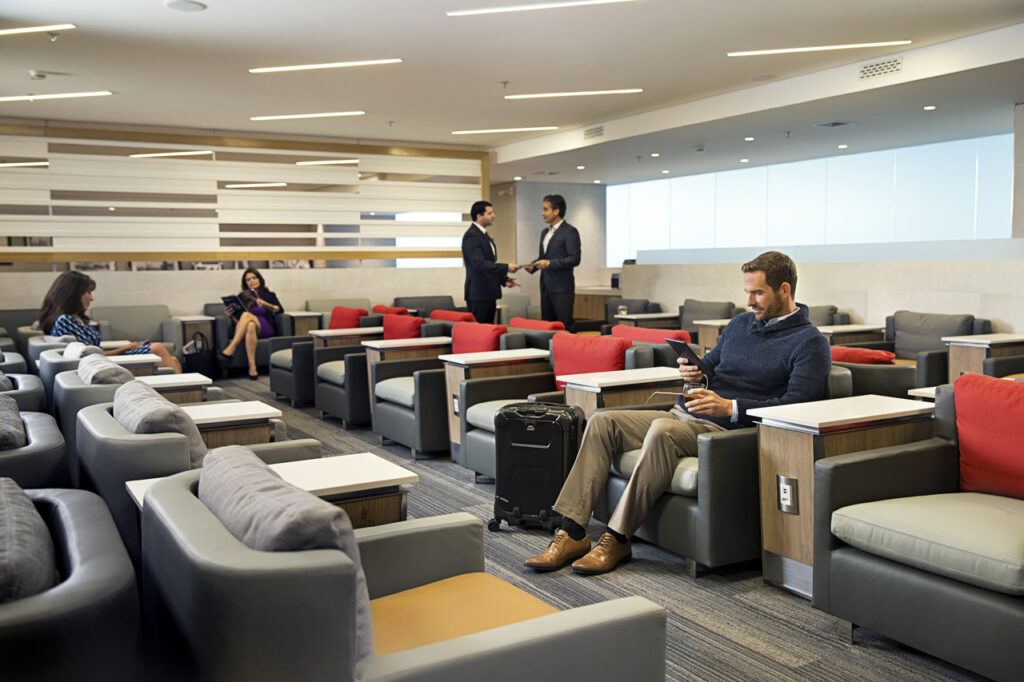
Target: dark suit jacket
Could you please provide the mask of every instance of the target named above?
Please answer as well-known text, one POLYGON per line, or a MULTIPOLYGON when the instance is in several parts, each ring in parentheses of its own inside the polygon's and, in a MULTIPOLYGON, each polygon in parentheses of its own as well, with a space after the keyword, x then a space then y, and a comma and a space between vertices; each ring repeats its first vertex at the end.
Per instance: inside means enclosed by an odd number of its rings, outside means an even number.
POLYGON ((541 233, 539 253, 538 259, 549 259, 549 267, 541 271, 541 290, 553 293, 573 293, 575 288, 573 269, 581 263, 581 243, 578 230, 568 222, 563 221, 554 234, 549 243, 546 252, 544 248, 544 235, 549 227, 541 233))
POLYGON ((493 240, 472 223, 463 236, 461 248, 466 270, 466 277, 464 289, 464 300, 469 301, 495 300, 501 298, 501 289, 508 277, 508 264, 497 262, 496 248, 492 249, 493 240))

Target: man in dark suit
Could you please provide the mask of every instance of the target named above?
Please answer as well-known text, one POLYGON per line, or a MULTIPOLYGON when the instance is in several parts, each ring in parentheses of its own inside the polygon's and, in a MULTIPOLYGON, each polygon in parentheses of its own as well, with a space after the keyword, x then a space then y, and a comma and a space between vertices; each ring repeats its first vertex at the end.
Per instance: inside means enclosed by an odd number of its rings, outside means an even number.
POLYGON ((541 311, 543 319, 549 321, 561 321, 567 329, 572 329, 575 285, 573 269, 581 263, 581 244, 578 230, 564 219, 567 204, 561 194, 546 195, 543 200, 542 217, 548 228, 542 233, 538 260, 526 268, 531 273, 536 269, 541 269, 541 311))
POLYGON ((514 279, 507 276, 520 268, 516 263, 507 264, 497 262, 496 247, 492 238, 487 233, 487 228, 493 224, 495 217, 492 204, 486 201, 477 201, 472 205, 470 213, 473 222, 464 234, 461 247, 466 271, 464 295, 469 312, 473 314, 477 322, 493 324, 495 320, 496 302, 501 296, 501 287, 519 286, 514 279))

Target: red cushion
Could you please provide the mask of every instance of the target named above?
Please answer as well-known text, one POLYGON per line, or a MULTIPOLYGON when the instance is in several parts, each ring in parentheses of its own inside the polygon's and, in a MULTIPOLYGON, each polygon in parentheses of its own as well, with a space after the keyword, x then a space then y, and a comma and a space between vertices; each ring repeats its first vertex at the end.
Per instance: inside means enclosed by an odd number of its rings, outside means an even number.
POLYGON ((343 306, 337 306, 333 308, 329 326, 330 329, 355 328, 359 326, 359 318, 369 314, 365 309, 357 308, 351 308, 343 306))
POLYGON ((954 385, 957 429, 960 455, 960 486, 962 490, 1009 496, 1024 499, 1024 421, 1024 383, 969 373, 958 378, 954 385))
POLYGON ((442 310, 438 309, 431 312, 430 317, 431 319, 457 322, 462 321, 471 322, 475 322, 475 318, 472 313, 446 310, 442 310))
POLYGON ((548 321, 536 320, 518 317, 513 317, 508 324, 509 328, 533 329, 534 330, 551 331, 564 330, 565 328, 563 323, 559 321, 548 321))
POLYGON ((409 314, 408 308, 400 307, 395 307, 380 305, 375 305, 372 309, 374 313, 381 314, 394 314, 405 315, 409 314))
POLYGON ((417 338, 421 335, 420 328, 427 321, 423 318, 406 314, 389 314, 384 316, 383 321, 383 339, 394 339, 417 338))
POLYGON ((665 338, 677 339, 688 343, 691 341, 689 332, 682 330, 675 330, 651 328, 645 328, 623 325, 614 325, 611 330, 612 337, 619 337, 639 341, 654 343, 664 343, 665 338))
POLYGON ((831 359, 834 361, 861 364, 894 364, 895 354, 888 351, 864 348, 837 346, 831 346, 831 359))
MULTIPOLYGON (((587 335, 577 335, 566 332, 554 334, 552 348, 554 363, 554 373, 556 377, 563 375, 620 370, 625 369, 625 352, 632 344, 629 339, 609 336, 587 335)), ((558 391, 564 389, 565 383, 555 380, 558 391)))
POLYGON ((473 352, 494 351, 499 349, 499 337, 508 331, 504 325, 480 324, 473 322, 458 322, 452 326, 452 352, 456 354, 473 352))

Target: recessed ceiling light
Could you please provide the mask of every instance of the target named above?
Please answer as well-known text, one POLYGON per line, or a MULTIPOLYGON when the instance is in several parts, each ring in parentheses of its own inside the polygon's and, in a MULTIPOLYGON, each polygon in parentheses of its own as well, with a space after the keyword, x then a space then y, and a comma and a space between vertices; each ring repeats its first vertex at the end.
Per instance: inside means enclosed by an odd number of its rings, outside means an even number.
POLYGON ((403 59, 397 58, 387 58, 389 59, 368 60, 300 65, 269 67, 252 68, 248 69, 249 73, 255 74, 307 70, 327 69, 401 63, 403 59))
POLYGON ((576 169, 581 171, 586 169, 584 165, 579 165, 575 167, 577 168, 576 169))
POLYGON ((327 159, 323 160, 316 160, 296 162, 296 165, 304 166, 327 165, 334 165, 357 164, 359 163, 359 159, 327 159))
POLYGON ((27 95, 0 97, 0 102, 32 101, 56 99, 108 96, 114 94, 110 91, 94 91, 90 92, 59 93, 40 95, 33 94, 27 95))
POLYGON ((540 126, 536 127, 511 128, 499 129, 465 130, 454 131, 450 134, 457 135, 484 134, 500 133, 523 132, 557 130, 559 126, 540 126))
POLYGON ((749 163, 749 159, 747 158, 742 158, 738 161, 740 161, 740 163, 749 163))
POLYGON ((911 40, 894 41, 818 46, 772 49, 748 51, 728 52, 727 57, 755 56, 781 54, 825 51, 866 48, 895 46, 911 44, 911 40))
POLYGON ((520 181, 523 179, 522 176, 514 176, 514 181, 520 181))
POLYGON ((751 142, 755 141, 755 137, 751 136, 746 136, 744 139, 745 142, 751 142))
POLYGON ((42 32, 54 32, 75 29, 76 25, 68 23, 62 24, 6 29, 0 30, 0 36, 42 32))
POLYGON ((932 111, 936 110, 937 107, 934 105, 927 105, 923 107, 924 112, 925 111, 932 111))
POLYGON ((849 145, 845 144, 838 144, 837 147, 838 149, 843 150, 847 149, 849 145))
POLYGON ((601 95, 626 94, 634 94, 644 92, 639 88, 631 89, 607 90, 584 91, 564 92, 539 93, 512 95, 505 95, 503 99, 510 100, 569 97, 601 95))
POLYGON ((33 161, 31 162, 16 162, 0 163, 0 167, 4 168, 27 167, 45 167, 49 166, 49 161, 33 161))
POLYGON ((188 12, 197 12, 207 9, 207 5, 196 0, 164 0, 164 6, 175 11, 188 12))
POLYGON ((654 152, 656 153, 651 153, 650 156, 652 158, 658 158, 660 157, 660 153, 654 152))
POLYGON ((245 183, 225 184, 224 187, 233 189, 248 188, 284 187, 288 184, 284 182, 269 182, 267 183, 245 183))
POLYGON ((330 112, 320 113, 300 114, 280 115, 260 116, 250 117, 250 121, 282 120, 289 119, 325 118, 330 117, 359 116, 364 115, 365 111, 347 111, 345 112, 330 112))
POLYGON ((600 184, 601 181, 596 179, 594 181, 593 179, 593 184, 600 184))
POLYGON ((529 11, 553 9, 572 7, 630 2, 636 0, 575 0, 575 1, 540 3, 523 5, 477 9, 447 11, 446 15, 451 17, 529 11))
POLYGON ((116 208, 114 207, 108 207, 108 211, 112 211, 110 212, 116 211, 116 208))
POLYGON ((670 172, 670 170, 666 169, 664 169, 660 172, 663 174, 669 174, 670 172))
POLYGON ((187 156, 210 155, 215 153, 211 150, 199 150, 195 151, 188 151, 166 152, 152 153, 130 154, 129 158, 151 158, 166 157, 187 156))

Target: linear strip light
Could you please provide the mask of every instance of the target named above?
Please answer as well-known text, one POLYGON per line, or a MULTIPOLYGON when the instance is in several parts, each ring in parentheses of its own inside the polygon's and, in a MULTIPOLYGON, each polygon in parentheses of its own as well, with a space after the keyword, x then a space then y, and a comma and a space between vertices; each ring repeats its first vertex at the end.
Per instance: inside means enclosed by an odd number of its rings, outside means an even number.
POLYGON ((510 95, 503 96, 505 100, 510 100, 569 97, 582 96, 607 95, 624 94, 634 94, 643 92, 642 88, 633 88, 629 89, 606 90, 586 91, 564 92, 541 93, 510 95))
POLYGON ((108 96, 114 94, 110 91, 94 91, 92 92, 60 93, 40 95, 27 95, 0 97, 0 102, 34 101, 43 100, 72 98, 91 97, 108 96))
POLYGON ((553 130, 557 130, 559 126, 541 126, 537 127, 510 128, 502 129, 467 130, 452 131, 451 135, 457 135, 486 134, 501 133, 524 132, 542 131, 553 130))
POLYGON ((319 118, 353 116, 365 115, 365 111, 348 111, 344 112, 330 112, 320 113, 300 114, 282 115, 260 116, 250 117, 250 121, 262 121, 273 120, 296 119, 319 118))
POLYGON ((4 168, 25 167, 45 167, 49 166, 49 161, 34 161, 32 162, 16 162, 0 163, 0 167, 4 168))
POLYGON ((287 183, 283 182, 269 182, 267 183, 252 183, 230 184, 225 184, 224 187, 233 189, 250 188, 282 187, 287 186, 287 183))
POLYGON ((446 15, 452 17, 516 12, 554 9, 572 7, 630 2, 636 0, 579 0, 575 1, 542 3, 533 4, 468 10, 447 11, 446 15))
POLYGON ((77 25, 69 24, 62 24, 6 29, 0 30, 0 36, 44 32, 52 32, 75 29, 77 25))
POLYGON ((186 151, 166 152, 152 153, 130 154, 129 158, 147 158, 170 157, 189 156, 208 155, 212 155, 215 153, 211 150, 200 150, 198 151, 186 151))
POLYGON ((747 51, 733 52, 726 53, 728 57, 755 56, 794 53, 826 51, 850 49, 907 45, 913 42, 910 40, 852 44, 817 46, 747 51))
POLYGON ((390 58, 388 59, 368 60, 330 63, 298 65, 286 66, 252 68, 248 69, 249 73, 255 74, 294 71, 339 68, 402 63, 402 59, 398 58, 390 58))
POLYGON ((359 163, 359 159, 325 159, 327 160, 304 161, 296 162, 296 165, 303 166, 334 165, 357 164, 359 163))

